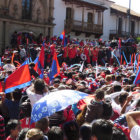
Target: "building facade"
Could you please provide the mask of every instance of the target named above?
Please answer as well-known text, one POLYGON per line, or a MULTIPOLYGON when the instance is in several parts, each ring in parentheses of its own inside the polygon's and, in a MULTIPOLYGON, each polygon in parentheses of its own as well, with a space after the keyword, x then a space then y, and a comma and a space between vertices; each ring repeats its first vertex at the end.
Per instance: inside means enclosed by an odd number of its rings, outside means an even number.
POLYGON ((117 37, 122 36, 128 36, 128 35, 139 36, 140 32, 140 14, 131 11, 131 19, 129 23, 127 11, 128 9, 124 7, 116 5, 112 2, 108 0, 0 0, 0 31, 1 29, 0 36, 0 52, 2 48, 4 48, 10 44, 11 35, 16 31, 25 33, 28 32, 33 32, 34 35, 37 36, 41 33, 45 36, 50 36, 50 37, 54 35, 59 36, 65 28, 66 34, 67 34, 74 38, 85 39, 87 38, 92 40, 94 39, 101 38, 104 40, 112 39, 113 36, 117 37))
POLYGON ((114 4, 112 4, 104 13, 104 32, 102 37, 104 41, 105 40, 112 39, 114 37, 127 37, 131 35, 135 37, 140 36, 140 14, 135 12, 131 10, 130 17, 130 19, 129 20, 128 8, 114 4))
POLYGON ((102 38, 104 40, 108 40, 113 38, 114 37, 122 37, 126 36, 127 37, 130 35, 137 37, 140 33, 140 14, 137 13, 131 10, 131 19, 128 18, 128 8, 126 8, 122 6, 117 5, 113 2, 108 0, 55 0, 54 3, 54 18, 55 18, 54 22, 56 25, 53 31, 53 35, 55 35, 59 36, 64 29, 65 29, 66 33, 70 35, 75 38, 84 39, 88 38, 89 39, 93 40, 94 39, 102 38), (130 24, 129 26, 129 22, 130 20, 130 24))
POLYGON ((47 35, 52 36, 53 32, 53 26, 54 28, 53 19, 53 15, 54 7, 53 9, 54 1, 55 0, 0 0, 0 31, 1 29, 0 36, 0 47, 1 49, 9 45, 11 37, 11 36, 15 31, 20 32, 33 32, 33 34, 37 36, 38 34, 42 33, 45 35, 47 35))
POLYGON ((65 28, 66 34, 72 35, 71 36, 76 38, 83 39, 89 38, 91 39, 98 38, 102 35, 104 31, 103 27, 104 23, 104 11, 108 9, 108 8, 112 2, 106 0, 65 0, 55 0, 54 5, 54 15, 55 19, 54 22, 56 25, 54 28, 54 29, 53 35, 57 35, 58 37, 65 28))

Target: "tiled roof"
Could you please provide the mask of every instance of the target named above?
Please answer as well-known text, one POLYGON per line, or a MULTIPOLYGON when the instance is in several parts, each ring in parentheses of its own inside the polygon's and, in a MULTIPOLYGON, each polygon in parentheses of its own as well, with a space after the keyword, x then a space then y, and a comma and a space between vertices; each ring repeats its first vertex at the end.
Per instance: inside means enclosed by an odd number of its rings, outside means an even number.
MULTIPOLYGON (((128 8, 115 4, 111 5, 111 8, 119 11, 125 13, 127 13, 128 8)), ((131 10, 131 15, 135 16, 140 17, 140 13, 134 12, 136 11, 131 10)))

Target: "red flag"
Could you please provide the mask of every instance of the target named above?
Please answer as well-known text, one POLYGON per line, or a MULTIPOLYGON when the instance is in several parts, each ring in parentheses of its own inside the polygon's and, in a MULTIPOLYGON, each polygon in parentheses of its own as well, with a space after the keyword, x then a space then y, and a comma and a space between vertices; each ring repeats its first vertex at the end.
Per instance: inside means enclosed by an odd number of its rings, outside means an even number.
POLYGON ((125 59, 124 61, 124 65, 126 65, 125 59))
POLYGON ((121 39, 119 37, 119 48, 121 48, 121 39))
POLYGON ((60 69, 59 62, 58 61, 56 52, 54 52, 53 60, 50 73, 49 75, 50 81, 60 73, 60 69))
POLYGON ((77 108, 81 110, 83 110, 86 105, 90 103, 92 99, 95 99, 95 95, 90 95, 88 96, 84 99, 80 100, 77 105, 77 108))
POLYGON ((140 82, 140 68, 137 73, 134 81, 133 84, 139 84, 140 82))
POLYGON ((37 71, 38 69, 38 74, 41 76, 39 77, 43 79, 43 75, 44 65, 45 53, 44 46, 42 46, 38 60, 38 66, 37 71))
POLYGON ((13 64, 15 54, 13 52, 11 63, 13 64))
POLYGON ((27 60, 25 63, 24 61, 24 64, 18 69, 7 78, 5 84, 5 93, 8 93, 13 91, 18 88, 19 89, 29 86, 31 83, 31 78, 29 68, 27 60))
POLYGON ((62 38, 62 44, 65 48, 66 44, 65 35, 65 30, 61 33, 60 38, 61 40, 62 38))
POLYGON ((139 65, 140 59, 140 55, 138 55, 138 59, 137 70, 139 69, 139 65))
POLYGON ((133 65, 133 55, 132 53, 131 61, 131 65, 133 65))
POLYGON ((122 54, 121 56, 121 66, 122 64, 122 54))

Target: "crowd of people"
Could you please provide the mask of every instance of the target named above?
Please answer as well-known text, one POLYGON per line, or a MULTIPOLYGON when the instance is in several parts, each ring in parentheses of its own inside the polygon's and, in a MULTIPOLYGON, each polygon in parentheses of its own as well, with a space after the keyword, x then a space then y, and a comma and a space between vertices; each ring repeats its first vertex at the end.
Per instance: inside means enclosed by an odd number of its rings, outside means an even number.
POLYGON ((3 87, 3 92, 0 93, 0 140, 140 140, 140 83, 135 85, 134 82, 136 75, 136 71, 134 71, 134 66, 138 71, 138 69, 134 63, 136 60, 139 64, 139 57, 134 57, 137 52, 137 47, 133 38, 131 37, 127 39, 121 37, 121 41, 114 39, 111 41, 103 42, 101 39, 92 41, 88 40, 71 39, 69 35, 66 39, 67 43, 65 47, 62 44, 63 40, 55 36, 50 39, 46 36, 45 42, 42 33, 36 40, 31 33, 27 35, 15 32, 12 37, 11 42, 12 48, 6 48, 2 57, 1 58, 1 71, 0 80, 3 87), (35 103, 46 95, 59 90, 64 91, 68 89, 83 92, 88 94, 87 99, 82 99, 77 103, 69 106, 63 110, 55 113, 53 115, 43 118, 36 122, 31 124, 31 115, 32 109, 35 103), (27 59, 25 58, 30 58, 30 62, 29 67, 32 78, 32 84, 29 86, 22 89, 17 89, 11 93, 4 94, 4 80, 10 75, 27 59), (34 61, 40 52, 42 44, 45 48, 44 73, 44 79, 40 79, 38 73, 34 68, 35 66, 34 61), (54 52, 56 52, 60 67, 60 71, 57 75, 51 82, 47 81, 47 74, 49 73, 51 66, 54 52), (123 51, 126 57, 121 59, 123 51), (126 63, 126 60, 132 63, 126 63), (82 63, 84 64, 82 68, 82 63), (73 64, 78 64, 74 66, 73 64))

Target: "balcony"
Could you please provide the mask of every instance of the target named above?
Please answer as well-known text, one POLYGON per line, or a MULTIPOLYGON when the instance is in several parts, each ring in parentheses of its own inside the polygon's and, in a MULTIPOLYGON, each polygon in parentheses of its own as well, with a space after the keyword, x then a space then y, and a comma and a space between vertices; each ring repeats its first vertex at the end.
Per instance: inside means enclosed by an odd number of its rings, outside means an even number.
POLYGON ((114 37, 129 37, 130 35, 130 34, 134 37, 139 37, 140 35, 140 34, 134 33, 130 33, 129 35, 129 32, 124 31, 118 32, 118 30, 110 30, 110 39, 112 39, 114 37))
POLYGON ((102 25, 95 24, 86 22, 84 22, 76 20, 66 20, 65 23, 65 27, 66 33, 69 33, 73 31, 74 32, 85 33, 97 35, 102 35, 103 33, 103 29, 102 25))
POLYGON ((118 36, 123 36, 121 37, 125 36, 129 36, 130 34, 136 37, 140 36, 140 34, 132 33, 129 34, 129 32, 123 31, 122 30, 119 34, 118 30, 110 30, 110 35, 114 35, 120 37, 118 36))

